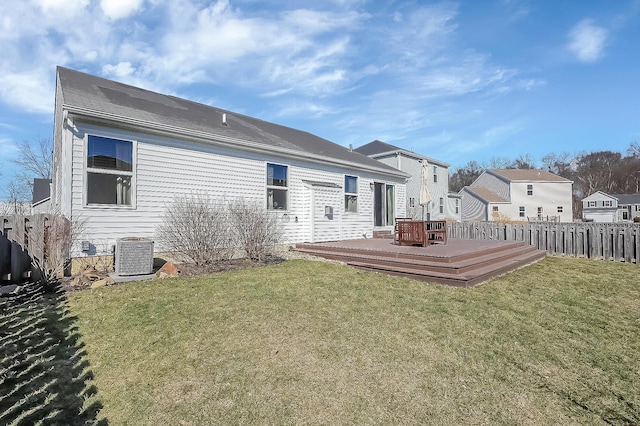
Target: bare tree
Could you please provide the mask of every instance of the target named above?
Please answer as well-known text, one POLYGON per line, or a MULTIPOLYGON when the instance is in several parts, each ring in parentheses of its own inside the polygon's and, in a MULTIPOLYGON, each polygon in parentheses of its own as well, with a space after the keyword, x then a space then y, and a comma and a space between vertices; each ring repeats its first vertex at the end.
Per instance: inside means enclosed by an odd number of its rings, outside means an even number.
POLYGON ((33 177, 50 179, 52 174, 53 156, 53 144, 51 138, 39 138, 32 143, 26 140, 17 144, 18 152, 18 156, 14 159, 14 163, 20 166, 26 172, 33 177))
POLYGON ((26 215, 30 213, 31 205, 31 197, 28 197, 29 193, 29 190, 24 188, 21 183, 15 180, 9 182, 4 192, 5 203, 1 203, 0 212, 3 215, 26 215))
POLYGON ((15 186, 15 190, 20 192, 19 198, 29 201, 31 200, 34 178, 51 179, 53 163, 53 143, 51 138, 39 138, 32 142, 25 140, 17 144, 18 152, 16 156, 12 161, 19 166, 19 170, 14 177, 15 186))

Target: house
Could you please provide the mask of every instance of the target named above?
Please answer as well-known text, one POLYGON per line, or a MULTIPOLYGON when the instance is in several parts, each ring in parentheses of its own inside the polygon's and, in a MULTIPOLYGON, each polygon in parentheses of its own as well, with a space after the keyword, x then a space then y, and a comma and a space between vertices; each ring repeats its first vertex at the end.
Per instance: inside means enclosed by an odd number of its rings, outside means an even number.
POLYGON ((635 217, 640 217, 640 193, 630 194, 608 194, 601 191, 597 191, 582 200, 583 214, 583 219, 587 221, 600 222, 610 222, 608 223, 618 222, 633 221, 635 217))
POLYGON ((52 207, 70 219, 81 218, 89 230, 83 247, 92 247, 89 254, 110 253, 117 239, 128 237, 153 238, 165 211, 175 195, 206 192, 211 197, 221 200, 241 199, 261 204, 266 211, 279 218, 285 243, 327 241, 371 237, 374 230, 392 230, 395 217, 405 215, 405 182, 409 176, 401 171, 312 134, 221 109, 115 82, 58 66, 55 104, 54 157, 51 199, 52 207))
POLYGON ((572 181, 544 170, 502 169, 490 169, 485 171, 469 186, 464 187, 459 193, 462 197, 462 221, 474 220, 485 221, 491 221, 498 217, 516 221, 537 220, 548 220, 569 222, 573 220, 572 196, 572 181))
POLYGON ((448 220, 461 221, 461 195, 449 193, 448 168, 450 164, 380 141, 376 140, 354 150, 407 173, 411 176, 406 185, 406 208, 407 216, 419 220, 448 220), (423 167, 426 171, 429 192, 432 200, 425 206, 420 205, 420 193, 422 185, 423 167))

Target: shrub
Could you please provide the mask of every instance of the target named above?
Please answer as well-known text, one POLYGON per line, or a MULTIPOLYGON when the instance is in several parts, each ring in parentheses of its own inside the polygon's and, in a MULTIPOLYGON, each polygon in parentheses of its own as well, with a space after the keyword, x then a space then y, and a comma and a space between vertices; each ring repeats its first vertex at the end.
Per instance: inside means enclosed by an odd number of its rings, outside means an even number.
POLYGON ((182 195, 176 196, 166 210, 161 224, 156 231, 157 240, 166 249, 200 266, 231 259, 237 249, 241 249, 248 258, 255 261, 262 261, 269 255, 272 249, 280 240, 280 230, 276 216, 266 211, 264 206, 241 199, 230 202, 223 200, 213 200, 205 193, 191 195, 182 195))
POLYGON ((268 212, 261 206, 254 202, 248 202, 243 199, 238 199, 229 205, 229 215, 230 223, 234 240, 245 253, 248 258, 255 261, 262 261, 271 253, 276 244, 280 241, 281 235, 281 230, 278 223, 277 216, 268 212))
POLYGON ((224 203, 212 199, 205 193, 187 195, 176 195, 166 210, 161 224, 157 230, 157 239, 165 248, 200 266, 210 264, 222 260, 228 260, 232 255, 230 248, 231 244, 231 236, 228 228, 227 211, 224 203))

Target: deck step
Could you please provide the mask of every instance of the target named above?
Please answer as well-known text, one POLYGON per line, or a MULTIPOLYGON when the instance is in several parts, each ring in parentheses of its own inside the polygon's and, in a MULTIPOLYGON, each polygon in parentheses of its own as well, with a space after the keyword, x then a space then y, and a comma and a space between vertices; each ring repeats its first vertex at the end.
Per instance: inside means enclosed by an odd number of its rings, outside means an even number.
POLYGON ((334 260, 340 260, 347 263, 358 262, 374 263, 380 266, 398 267, 407 266, 419 267, 423 269, 435 272, 447 272, 457 274, 462 274, 487 265, 535 251, 532 246, 519 246, 508 250, 504 250, 494 253, 481 253, 477 256, 463 259, 457 262, 450 263, 440 262, 435 262, 426 257, 422 259, 416 259, 398 258, 387 255, 384 253, 367 254, 357 253, 337 253, 325 252, 315 253, 311 250, 299 250, 308 254, 316 255, 334 260))
POLYGON ((425 247, 399 247, 373 240, 365 240, 360 242, 343 242, 295 245, 297 251, 330 259, 343 261, 348 265, 361 269, 374 271, 426 281, 461 287, 469 287, 486 281, 491 278, 540 260, 546 256, 546 252, 520 242, 500 242, 486 243, 455 241, 448 245, 425 247))
POLYGON ((527 254, 497 262, 489 266, 485 266, 463 274, 459 274, 452 272, 445 272, 435 271, 423 268, 397 265, 396 266, 382 265, 377 263, 357 261, 351 262, 347 262, 347 265, 361 269, 405 277, 427 282, 433 282, 458 287, 471 287, 482 283, 492 278, 514 270, 531 264, 543 259, 547 254, 543 251, 536 250, 536 252, 527 254))

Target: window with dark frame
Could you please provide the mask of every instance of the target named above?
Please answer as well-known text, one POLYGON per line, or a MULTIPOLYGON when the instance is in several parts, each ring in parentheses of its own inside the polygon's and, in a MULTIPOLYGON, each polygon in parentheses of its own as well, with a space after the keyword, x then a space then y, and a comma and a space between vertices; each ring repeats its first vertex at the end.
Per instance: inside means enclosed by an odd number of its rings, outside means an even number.
POLYGON ((133 141, 128 141, 92 135, 87 136, 86 181, 86 205, 123 206, 132 206, 132 189, 134 171, 133 166, 133 141))
POLYGON ((288 166, 269 163, 267 165, 267 210, 288 210, 288 166))
POLYGON ((563 206, 557 206, 557 212, 559 213, 563 213, 563 206))
POLYGON ((354 176, 345 176, 345 184, 344 188, 345 194, 345 212, 358 213, 358 207, 357 203, 358 199, 358 178, 354 176))
POLYGON ((433 168, 433 182, 436 183, 438 182, 438 170, 437 166, 434 165, 433 168))
POLYGON ((439 205, 439 211, 440 213, 444 213, 444 199, 445 198, 441 197, 439 199, 440 204, 439 205))
POLYGON ((528 184, 527 187, 527 194, 528 196, 532 196, 533 194, 533 186, 532 184, 528 184))
POLYGON ((519 206, 519 217, 525 217, 525 212, 526 214, 525 208, 524 206, 519 206))

